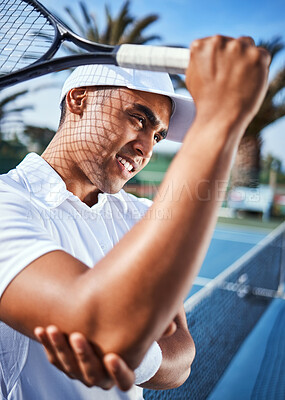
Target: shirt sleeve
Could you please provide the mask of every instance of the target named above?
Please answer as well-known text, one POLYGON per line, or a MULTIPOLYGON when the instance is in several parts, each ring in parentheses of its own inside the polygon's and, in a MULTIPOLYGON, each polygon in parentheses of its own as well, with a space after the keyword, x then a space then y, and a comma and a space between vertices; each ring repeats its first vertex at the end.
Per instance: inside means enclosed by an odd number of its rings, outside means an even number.
POLYGON ((42 223, 39 213, 36 208, 27 198, 23 198, 20 194, 7 190, 1 188, 0 195, 0 291, 0 298, 5 289, 18 273, 19 273, 34 260, 47 253, 56 250, 65 250, 54 241, 42 223))

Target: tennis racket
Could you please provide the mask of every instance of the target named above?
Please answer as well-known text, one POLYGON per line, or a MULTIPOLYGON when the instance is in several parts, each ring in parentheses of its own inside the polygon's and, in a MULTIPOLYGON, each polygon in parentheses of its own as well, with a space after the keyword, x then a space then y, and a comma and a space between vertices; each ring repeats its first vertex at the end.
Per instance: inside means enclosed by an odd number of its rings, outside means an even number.
POLYGON ((189 61, 190 53, 188 49, 168 47, 135 45, 127 44, 116 46, 102 45, 85 39, 78 36, 36 0, 0 0, 0 89, 53 72, 86 64, 111 64, 130 68, 160 71, 177 74, 184 74, 189 61), (65 40, 71 42, 85 53, 64 57, 54 57, 65 40))

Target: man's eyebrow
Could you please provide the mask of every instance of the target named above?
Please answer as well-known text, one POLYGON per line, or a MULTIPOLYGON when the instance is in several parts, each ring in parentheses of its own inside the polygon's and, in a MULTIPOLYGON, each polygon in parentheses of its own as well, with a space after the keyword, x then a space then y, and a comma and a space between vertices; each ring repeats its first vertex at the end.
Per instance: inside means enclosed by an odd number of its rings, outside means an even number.
MULTIPOLYGON (((139 103, 134 103, 134 108, 143 113, 149 121, 153 127, 160 125, 161 121, 156 117, 152 110, 148 107, 139 103)), ((162 130, 158 132, 164 139, 167 135, 167 131, 166 129, 162 129, 162 130)))

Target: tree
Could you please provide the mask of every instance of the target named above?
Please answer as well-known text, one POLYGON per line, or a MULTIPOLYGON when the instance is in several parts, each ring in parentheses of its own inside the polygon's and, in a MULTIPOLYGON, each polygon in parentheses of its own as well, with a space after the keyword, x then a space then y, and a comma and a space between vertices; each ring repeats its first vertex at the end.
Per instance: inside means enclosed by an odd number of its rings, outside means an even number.
POLYGON ((18 98, 26 94, 27 94, 28 90, 24 90, 24 91, 17 92, 10 95, 6 96, 1 99, 0 100, 0 140, 3 139, 4 135, 5 128, 4 127, 6 123, 11 122, 20 122, 21 124, 22 120, 18 118, 24 110, 31 109, 32 107, 33 106, 11 107, 11 106, 18 98))
POLYGON ((5 127, 9 123, 23 123, 21 117, 21 112, 27 109, 33 108, 29 105, 20 107, 14 107, 13 104, 18 98, 24 95, 29 91, 25 90, 23 91, 17 92, 7 96, 2 97, 0 100, 0 173, 5 173, 18 164, 22 159, 27 152, 27 148, 19 139, 16 132, 9 132, 9 138, 6 136, 8 135, 7 130, 5 127))
MULTIPOLYGON (((70 7, 66 7, 65 10, 77 29, 80 35, 92 41, 104 44, 115 45, 127 43, 139 44, 143 44, 156 39, 160 39, 159 35, 150 35, 146 36, 142 33, 147 27, 158 19, 158 16, 154 14, 138 19, 130 15, 129 7, 131 1, 127 0, 123 5, 116 17, 112 17, 109 6, 105 7, 106 26, 101 32, 95 14, 89 11, 84 1, 80 1, 79 4, 82 16, 82 23, 78 18, 75 12, 70 7)), ((76 52, 76 50, 68 47, 69 51, 76 52)))
POLYGON ((29 148, 38 153, 42 153, 49 143, 55 134, 55 131, 49 128, 45 127, 39 127, 30 125, 26 125, 23 134, 28 138, 29 142, 29 148))
POLYGON ((17 165, 23 159, 27 152, 27 148, 26 147, 23 143, 22 144, 16 136, 14 139, 6 141, 1 139, 0 144, 0 174, 5 173, 6 173, 17 165))
POLYGON ((279 177, 282 177, 282 161, 271 154, 270 153, 265 156, 266 157, 261 160, 261 164, 260 183, 265 184, 269 184, 273 187, 275 186, 272 181, 273 176, 276 184, 279 180, 279 177))
MULTIPOLYGON (((257 186, 259 182, 259 176, 261 168, 261 148, 262 144, 261 133, 263 129, 285 115, 285 98, 282 92, 285 87, 285 67, 282 67, 271 80, 263 103, 259 111, 248 127, 241 141, 232 171, 231 186, 257 186)), ((269 41, 262 41, 258 44, 267 49, 271 54, 273 59, 285 46, 280 37, 276 37, 269 41)))

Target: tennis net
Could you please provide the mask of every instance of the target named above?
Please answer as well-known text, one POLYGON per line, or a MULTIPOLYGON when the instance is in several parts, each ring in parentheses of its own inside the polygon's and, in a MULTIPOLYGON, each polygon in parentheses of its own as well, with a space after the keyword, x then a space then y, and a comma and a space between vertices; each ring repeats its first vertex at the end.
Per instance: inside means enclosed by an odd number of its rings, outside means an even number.
POLYGON ((160 391, 144 390, 144 396, 146 400, 164 399, 179 400, 202 400, 207 398, 219 380, 234 356, 245 339, 269 305, 274 297, 284 297, 285 231, 285 222, 236 262, 209 283, 185 303, 185 307, 189 329, 196 345, 196 356, 191 369, 191 374, 187 381, 178 389, 160 391))

